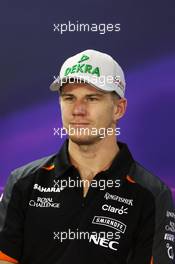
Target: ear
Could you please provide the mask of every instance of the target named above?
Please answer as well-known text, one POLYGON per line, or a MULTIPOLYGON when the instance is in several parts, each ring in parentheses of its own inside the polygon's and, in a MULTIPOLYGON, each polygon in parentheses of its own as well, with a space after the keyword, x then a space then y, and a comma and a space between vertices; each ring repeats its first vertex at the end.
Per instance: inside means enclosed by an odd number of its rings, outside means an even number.
POLYGON ((126 111, 127 103, 127 99, 125 98, 119 98, 121 99, 117 99, 116 103, 115 101, 114 112, 114 118, 115 122, 119 120, 121 118, 122 118, 126 111))

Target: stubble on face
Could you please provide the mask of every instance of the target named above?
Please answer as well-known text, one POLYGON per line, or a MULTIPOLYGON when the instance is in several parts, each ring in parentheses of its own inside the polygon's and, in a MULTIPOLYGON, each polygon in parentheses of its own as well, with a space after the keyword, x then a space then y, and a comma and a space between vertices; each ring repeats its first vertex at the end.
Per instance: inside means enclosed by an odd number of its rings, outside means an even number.
POLYGON ((78 133, 69 133, 69 139, 76 144, 81 145, 89 145, 94 144, 98 142, 103 139, 102 135, 97 132, 101 129, 107 130, 105 129, 110 128, 115 129, 115 122, 113 119, 114 104, 114 100, 112 99, 111 94, 98 91, 93 87, 88 84, 84 84, 80 85, 72 84, 74 85, 66 84, 62 92, 61 103, 61 108, 63 125, 66 129, 71 128, 77 130, 78 133), (80 131, 83 127, 86 131, 88 128, 89 133, 80 134, 80 131), (97 133, 91 132, 95 130, 97 133))

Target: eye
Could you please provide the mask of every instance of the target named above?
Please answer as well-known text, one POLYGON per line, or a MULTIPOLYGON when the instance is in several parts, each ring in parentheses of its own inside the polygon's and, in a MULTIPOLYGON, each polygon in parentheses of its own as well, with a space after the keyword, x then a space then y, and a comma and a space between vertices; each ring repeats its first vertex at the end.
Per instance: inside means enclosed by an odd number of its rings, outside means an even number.
POLYGON ((73 101, 74 98, 71 96, 64 96, 63 99, 65 101, 71 101, 69 102, 73 101))
POLYGON ((100 100, 96 97, 88 97, 87 100, 93 102, 93 101, 97 101, 100 100))

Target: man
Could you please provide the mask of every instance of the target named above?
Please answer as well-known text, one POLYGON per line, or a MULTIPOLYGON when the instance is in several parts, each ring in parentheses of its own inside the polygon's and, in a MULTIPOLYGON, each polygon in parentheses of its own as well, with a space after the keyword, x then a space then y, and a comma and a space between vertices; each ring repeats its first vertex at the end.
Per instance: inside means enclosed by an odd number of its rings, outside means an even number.
POLYGON ((93 50, 86 50, 66 60, 61 69, 59 76, 51 86, 51 90, 59 91, 59 96, 63 125, 68 133, 68 137, 58 154, 35 161, 15 170, 9 178, 0 207, 0 260, 0 264, 12 263, 29 264, 39 264, 43 263, 52 264, 82 263, 149 264, 169 264, 174 262, 174 248, 175 216, 170 189, 159 179, 154 176, 134 160, 126 144, 116 141, 117 130, 116 125, 121 117, 125 114, 127 103, 125 96, 125 80, 123 72, 118 63, 109 55, 93 50))

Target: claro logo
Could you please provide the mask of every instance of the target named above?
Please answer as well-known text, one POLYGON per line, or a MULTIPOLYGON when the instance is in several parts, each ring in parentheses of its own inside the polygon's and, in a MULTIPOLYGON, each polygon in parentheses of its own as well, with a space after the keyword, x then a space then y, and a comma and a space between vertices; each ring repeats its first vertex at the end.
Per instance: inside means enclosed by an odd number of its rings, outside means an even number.
POLYGON ((98 237, 95 235, 91 235, 89 239, 89 242, 93 242, 94 244, 99 245, 103 247, 111 249, 117 251, 117 245, 120 243, 116 241, 112 241, 108 239, 104 238, 98 237))
POLYGON ((122 208, 117 208, 107 204, 105 204, 102 206, 102 210, 107 211, 114 213, 118 213, 120 215, 124 214, 128 214, 128 208, 124 208, 124 206, 120 207, 122 208))

